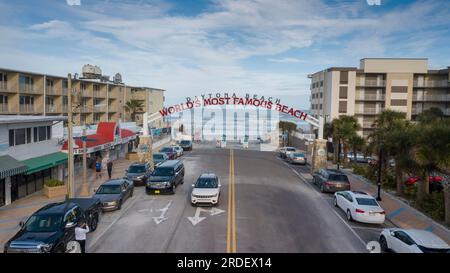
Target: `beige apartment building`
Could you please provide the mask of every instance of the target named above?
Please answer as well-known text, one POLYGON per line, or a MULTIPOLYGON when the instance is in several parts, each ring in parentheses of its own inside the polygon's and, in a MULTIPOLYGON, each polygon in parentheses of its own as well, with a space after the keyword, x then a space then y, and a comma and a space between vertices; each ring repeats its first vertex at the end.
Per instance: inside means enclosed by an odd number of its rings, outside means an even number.
MULTIPOLYGON (((116 74, 114 81, 110 81, 108 76, 85 74, 85 67, 83 67, 83 78, 72 79, 72 87, 75 92, 74 105, 79 105, 74 110, 74 120, 77 125, 97 123, 101 121, 130 121, 130 114, 124 108, 125 103, 131 99, 141 100, 143 107, 137 110, 136 121, 140 126, 143 121, 142 114, 147 111, 151 114, 163 108, 165 90, 147 87, 130 86, 122 83, 120 74, 116 74)), ((59 115, 68 115, 68 86, 67 77, 50 75, 0 68, 0 115, 18 114, 23 115, 42 115, 46 116, 59 115)), ((163 124, 162 119, 152 125, 160 129, 163 124)))
POLYGON ((311 114, 316 117, 322 115, 327 123, 341 115, 352 115, 356 116, 362 128, 360 134, 366 137, 373 131, 372 125, 378 114, 385 109, 390 109, 405 112, 408 119, 414 120, 424 110, 433 107, 439 107, 446 115, 450 115, 450 66, 444 69, 434 70, 428 70, 428 59, 424 58, 366 58, 360 60, 360 67, 332 67, 307 76, 311 79, 311 114))

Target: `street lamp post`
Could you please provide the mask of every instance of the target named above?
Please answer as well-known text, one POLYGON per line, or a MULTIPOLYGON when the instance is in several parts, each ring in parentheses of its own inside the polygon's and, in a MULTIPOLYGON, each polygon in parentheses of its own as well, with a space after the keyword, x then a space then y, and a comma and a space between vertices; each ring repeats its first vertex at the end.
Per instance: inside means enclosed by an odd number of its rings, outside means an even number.
POLYGON ((377 186, 377 196, 376 200, 379 201, 381 201, 382 200, 381 195, 381 184, 382 166, 382 150, 383 142, 381 141, 380 140, 379 145, 378 168, 377 186))
POLYGON ((66 196, 66 198, 73 198, 74 196, 74 172, 73 149, 73 126, 72 121, 73 123, 72 104, 72 80, 70 72, 67 77, 68 79, 68 134, 68 192, 66 196))
POLYGON ((340 161, 341 145, 340 138, 338 138, 338 149, 337 164, 337 168, 339 171, 340 167, 340 161))

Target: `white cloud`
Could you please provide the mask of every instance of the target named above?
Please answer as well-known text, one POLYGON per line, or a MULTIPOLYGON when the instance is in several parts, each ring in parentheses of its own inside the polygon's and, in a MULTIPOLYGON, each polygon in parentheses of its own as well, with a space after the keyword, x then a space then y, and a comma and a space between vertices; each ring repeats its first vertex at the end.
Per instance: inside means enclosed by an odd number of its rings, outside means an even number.
POLYGON ((278 63, 305 63, 305 61, 301 59, 297 58, 289 57, 285 57, 287 58, 272 58, 268 59, 268 61, 278 63))

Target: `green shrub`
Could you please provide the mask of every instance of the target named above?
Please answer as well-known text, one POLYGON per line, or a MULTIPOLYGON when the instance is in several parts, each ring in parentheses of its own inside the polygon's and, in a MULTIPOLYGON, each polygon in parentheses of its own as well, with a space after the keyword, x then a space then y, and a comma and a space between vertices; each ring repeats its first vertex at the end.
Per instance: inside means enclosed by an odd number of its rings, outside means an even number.
POLYGON ((417 207, 423 212, 428 215, 432 218, 439 221, 443 221, 445 217, 445 213, 444 196, 443 192, 439 193, 434 192, 429 195, 428 195, 421 201, 417 203, 417 207))
POLYGON ((417 186, 415 185, 405 185, 404 190, 404 196, 409 199, 411 200, 415 200, 416 199, 417 191, 417 186))
POLYGON ((366 166, 359 164, 352 164, 351 166, 353 169, 353 173, 359 175, 365 176, 367 173, 367 166, 366 166))
POLYGON ((63 181, 56 179, 46 179, 44 182, 44 184, 48 187, 53 187, 62 186, 64 185, 64 181, 63 181))

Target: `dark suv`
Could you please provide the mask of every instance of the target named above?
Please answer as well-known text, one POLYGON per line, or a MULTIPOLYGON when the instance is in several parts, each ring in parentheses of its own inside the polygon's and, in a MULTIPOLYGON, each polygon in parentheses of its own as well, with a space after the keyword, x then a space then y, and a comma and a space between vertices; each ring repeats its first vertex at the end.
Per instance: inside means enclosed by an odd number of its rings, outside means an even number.
POLYGON ((151 174, 151 171, 150 164, 146 163, 141 163, 138 162, 131 164, 126 171, 126 177, 131 181, 133 181, 134 186, 144 186, 148 178, 151 174))
POLYGON ((5 244, 4 253, 45 253, 54 252, 58 253, 71 252, 75 246, 75 227, 82 221, 87 223, 91 231, 96 230, 100 212, 100 201, 95 198, 76 198, 69 199, 65 202, 53 203, 46 205, 31 215, 25 223, 21 222, 20 225, 21 229, 5 244))
POLYGON ((146 188, 146 193, 148 194, 155 193, 153 194, 167 193, 171 193, 175 194, 177 186, 184 183, 184 176, 185 172, 184 165, 181 160, 168 160, 157 166, 153 173, 147 181, 146 188))
POLYGON ((182 140, 179 145, 183 148, 184 151, 191 151, 192 149, 192 141, 188 140, 182 140))
POLYGON ((339 170, 333 169, 322 169, 313 174, 313 183, 317 185, 320 188, 321 192, 333 192, 350 190, 350 183, 346 174, 339 170))

